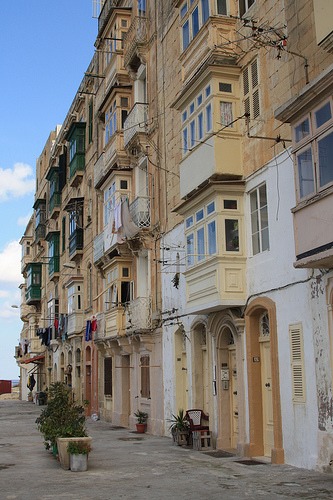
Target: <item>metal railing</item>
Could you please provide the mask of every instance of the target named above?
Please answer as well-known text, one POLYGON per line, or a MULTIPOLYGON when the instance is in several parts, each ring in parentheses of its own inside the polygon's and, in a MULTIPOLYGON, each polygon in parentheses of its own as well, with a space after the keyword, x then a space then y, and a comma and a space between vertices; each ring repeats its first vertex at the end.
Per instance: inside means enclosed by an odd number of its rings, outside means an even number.
POLYGON ((136 133, 147 133, 147 127, 148 113, 149 107, 147 103, 141 103, 137 102, 133 106, 126 119, 124 125, 124 146, 126 147, 136 133))
POLYGON ((149 330, 152 328, 151 297, 140 297, 136 299, 129 302, 126 307, 126 329, 130 331, 145 330, 149 330))
POLYGON ((150 197, 137 197, 130 205, 129 210, 134 223, 139 227, 144 228, 150 227, 151 220, 150 217, 150 197))

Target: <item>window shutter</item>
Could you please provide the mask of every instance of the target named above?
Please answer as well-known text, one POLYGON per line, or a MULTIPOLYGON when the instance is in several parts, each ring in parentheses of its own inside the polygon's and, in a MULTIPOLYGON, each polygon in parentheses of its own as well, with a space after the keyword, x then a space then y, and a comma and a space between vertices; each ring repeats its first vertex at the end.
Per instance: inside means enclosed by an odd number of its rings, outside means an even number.
POLYGON ((244 96, 246 96, 249 92, 249 71, 248 67, 244 69, 243 76, 243 88, 244 96))
POLYGON ((259 93, 259 89, 257 89, 253 94, 253 118, 257 118, 260 114, 260 110, 259 93))
POLYGON ((297 324, 291 325, 290 324, 289 329, 291 356, 292 386, 292 399, 294 403, 305 403, 305 382, 304 365, 303 342, 303 338, 302 323, 297 324))
POLYGON ((104 395, 107 395, 112 396, 112 358, 110 357, 104 359, 104 395))
POLYGON ((253 90, 257 86, 259 82, 258 75, 258 69, 257 60, 254 60, 251 64, 251 72, 252 84, 252 88, 253 90))

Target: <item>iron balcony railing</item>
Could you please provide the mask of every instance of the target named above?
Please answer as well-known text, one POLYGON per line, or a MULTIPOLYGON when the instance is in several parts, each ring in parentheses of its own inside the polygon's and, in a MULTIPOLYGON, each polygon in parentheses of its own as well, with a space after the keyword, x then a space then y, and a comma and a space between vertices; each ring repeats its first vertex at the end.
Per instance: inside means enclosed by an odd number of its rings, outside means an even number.
POLYGON ((147 103, 141 103, 137 102, 133 107, 129 113, 125 121, 124 126, 124 147, 126 147, 134 136, 138 133, 147 133, 147 128, 148 112, 149 108, 147 103))
POLYGON ((130 208, 130 213, 134 223, 141 228, 145 228, 150 227, 151 222, 150 213, 150 197, 137 197, 130 205, 129 210, 130 208))
POLYGON ((149 330, 152 328, 151 297, 138 297, 138 298, 129 302, 126 307, 126 329, 130 331, 149 330))

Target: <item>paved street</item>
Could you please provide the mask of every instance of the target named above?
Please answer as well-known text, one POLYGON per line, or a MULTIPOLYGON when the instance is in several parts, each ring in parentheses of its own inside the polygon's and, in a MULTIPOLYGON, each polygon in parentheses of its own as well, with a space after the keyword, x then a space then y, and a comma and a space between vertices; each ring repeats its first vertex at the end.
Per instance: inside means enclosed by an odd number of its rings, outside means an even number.
POLYGON ((62 499, 80 500, 157 499, 161 500, 188 499, 230 500, 249 499, 333 499, 333 474, 324 474, 285 466, 269 465, 247 465, 238 463, 239 457, 216 458, 201 452, 174 446, 171 439, 137 434, 127 430, 113 427, 111 423, 88 421, 89 434, 93 437, 93 450, 89 457, 89 470, 85 472, 64 471, 51 453, 45 450, 41 436, 36 428, 35 421, 42 408, 28 402, 9 400, 0 402, 0 500, 39 500, 62 499))

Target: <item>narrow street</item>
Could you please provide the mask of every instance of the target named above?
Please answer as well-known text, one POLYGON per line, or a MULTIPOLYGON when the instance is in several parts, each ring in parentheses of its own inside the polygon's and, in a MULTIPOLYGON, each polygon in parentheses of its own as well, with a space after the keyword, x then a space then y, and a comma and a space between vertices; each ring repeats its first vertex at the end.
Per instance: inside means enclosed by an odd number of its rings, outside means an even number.
POLYGON ((93 450, 90 455, 87 473, 63 470, 57 460, 44 448, 42 437, 36 429, 35 420, 43 407, 36 406, 32 403, 15 400, 0 401, 0 500, 35 500, 68 499, 80 500, 157 499, 161 500, 188 499, 230 500, 251 499, 333 499, 333 473, 320 473, 291 467, 266 464, 248 465, 241 463, 239 457, 219 457, 173 445, 171 438, 141 435, 105 422, 88 420, 88 430, 93 439, 93 450))

